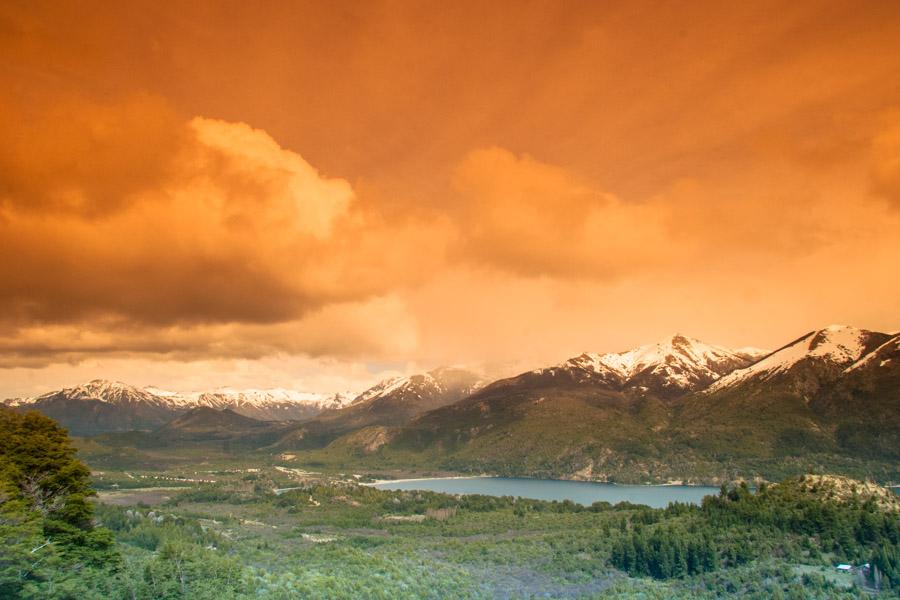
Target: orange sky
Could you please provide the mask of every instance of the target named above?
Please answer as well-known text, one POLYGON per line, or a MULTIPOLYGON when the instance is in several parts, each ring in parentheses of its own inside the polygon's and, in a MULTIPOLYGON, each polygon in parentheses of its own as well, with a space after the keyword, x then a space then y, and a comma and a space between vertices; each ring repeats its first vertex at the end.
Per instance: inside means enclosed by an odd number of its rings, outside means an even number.
POLYGON ((507 370, 561 360, 580 351, 616 351, 679 332, 724 345, 774 346, 834 321, 890 332, 900 327, 900 8, 897 2, 566 2, 185 2, 26 2, 0 2, 0 345, 0 397, 32 393, 98 376, 183 389, 221 385, 286 386, 323 390, 358 388, 387 374, 451 363, 488 365, 507 370))

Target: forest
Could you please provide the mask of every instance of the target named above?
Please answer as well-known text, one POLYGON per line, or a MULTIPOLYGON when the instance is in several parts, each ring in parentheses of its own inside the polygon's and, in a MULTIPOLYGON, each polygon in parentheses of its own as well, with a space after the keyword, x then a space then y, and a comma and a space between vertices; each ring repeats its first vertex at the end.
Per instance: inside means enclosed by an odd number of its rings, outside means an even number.
MULTIPOLYGON (((127 504, 97 502, 97 492, 120 487, 106 475, 97 478, 79 459, 65 431, 45 416, 3 410, 0 421, 0 597, 29 599, 428 598, 859 598, 900 596, 900 513, 894 496, 865 493, 864 483, 810 476, 752 488, 744 484, 723 486, 718 495, 706 497, 701 505, 671 504, 663 510, 628 504, 549 502, 508 497, 456 496, 426 492, 386 491, 335 477, 314 479, 278 494, 266 469, 224 469, 215 483, 200 482, 168 491, 167 501, 127 504), (835 564, 852 564, 852 573, 836 573, 835 564)), ((128 477, 115 480, 127 487, 128 477)))

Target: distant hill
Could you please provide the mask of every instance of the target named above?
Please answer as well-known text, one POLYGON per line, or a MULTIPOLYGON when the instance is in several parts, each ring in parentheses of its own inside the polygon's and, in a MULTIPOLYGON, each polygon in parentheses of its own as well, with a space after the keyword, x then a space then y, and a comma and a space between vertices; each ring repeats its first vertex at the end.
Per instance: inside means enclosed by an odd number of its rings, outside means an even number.
POLYGON ((458 402, 484 384, 476 373, 459 367, 442 367, 426 373, 386 380, 360 394, 349 406, 337 410, 325 411, 316 419, 299 424, 287 431, 283 437, 276 442, 275 447, 282 449, 316 448, 325 446, 344 434, 374 426, 382 426, 381 433, 377 438, 381 444, 391 436, 384 427, 398 426, 423 413, 458 402))
MULTIPOLYGON (((221 442, 228 447, 267 452, 315 450, 317 460, 362 461, 369 465, 590 480, 715 482, 757 476, 772 480, 806 472, 828 472, 895 482, 900 478, 900 336, 843 326, 831 326, 805 334, 772 352, 752 349, 733 350, 679 335, 625 352, 579 355, 559 364, 488 383, 466 369, 454 367, 384 381, 337 408, 322 407, 313 419, 297 422, 253 419, 227 401, 206 405, 120 384, 93 382, 12 405, 20 409, 32 406, 58 419, 75 432, 156 430, 136 439, 143 444, 221 442)), ((247 402, 257 407, 268 400, 258 397, 247 402)), ((115 443, 128 444, 129 436, 122 433, 115 443)))
POLYGON ((809 333, 772 353, 730 351, 680 336, 629 352, 611 355, 582 355, 554 367, 533 371, 488 385, 460 402, 423 414, 398 430, 380 451, 393 461, 416 461, 447 469, 536 476, 628 480, 701 478, 706 481, 729 478, 733 472, 783 475, 783 471, 800 472, 819 461, 846 470, 876 463, 881 476, 897 477, 900 454, 900 359, 897 355, 898 336, 835 326, 809 333))
POLYGON ((153 437, 166 442, 190 441, 194 442, 228 440, 244 435, 264 432, 269 430, 273 427, 272 423, 257 420, 241 415, 230 409, 219 410, 211 407, 201 406, 192 409, 171 421, 156 431, 153 437))
POLYGON ((7 400, 6 405, 18 410, 35 410, 54 419, 75 436, 90 435, 99 433, 154 429, 164 424, 182 412, 165 399, 144 390, 123 383, 100 380, 95 380, 85 384, 48 393, 34 398, 7 400))
POLYGON ((349 394, 316 394, 283 389, 261 390, 238 390, 225 388, 211 392, 195 393, 176 393, 152 387, 140 388, 123 383, 103 380, 94 380, 85 384, 55 391, 37 397, 7 400, 2 403, 17 410, 36 410, 54 419, 69 430, 72 435, 83 436, 138 430, 154 430, 196 407, 207 407, 222 410, 227 409, 252 418, 269 421, 299 420, 313 418, 322 412, 349 404, 353 396, 349 394))
POLYGON ((773 458, 821 453, 895 461, 900 460, 900 336, 845 327, 833 326, 806 334, 746 368, 731 373, 700 393, 686 399, 673 419, 672 430, 678 440, 703 454, 723 454, 733 458, 764 457, 773 458))

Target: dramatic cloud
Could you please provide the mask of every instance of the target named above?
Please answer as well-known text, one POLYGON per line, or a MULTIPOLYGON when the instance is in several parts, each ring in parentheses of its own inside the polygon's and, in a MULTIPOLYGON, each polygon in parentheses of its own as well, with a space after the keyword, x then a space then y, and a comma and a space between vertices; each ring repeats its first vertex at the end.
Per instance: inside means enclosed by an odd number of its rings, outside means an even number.
POLYGON ((266 382, 299 382, 290 369, 323 369, 356 379, 443 363, 539 364, 585 350, 616 350, 678 331, 726 344, 768 346, 830 321, 896 330, 900 285, 893 273, 900 258, 900 87, 900 7, 890 1, 663 5, 657 2, 453 3, 439 8, 414 2, 306 3, 271 1, 263 11, 252 5, 183 4, 176 9, 143 0, 118 5, 90 2, 8 3, 0 7, 0 131, 0 369, 0 390, 34 388, 41 372, 61 381, 90 366, 92 377, 108 367, 125 376, 158 360, 176 381, 198 383, 207 364, 212 385, 233 364, 264 366, 266 382))
POLYGON ((93 356, 120 358, 143 356, 172 360, 191 361, 208 358, 255 359, 282 354, 302 354, 307 356, 362 360, 372 356, 390 356, 399 359, 416 351, 416 326, 405 309, 405 304, 396 297, 380 297, 367 302, 333 304, 312 312, 304 318, 273 323, 212 323, 162 326, 141 324, 122 317, 97 318, 87 322, 13 327, 0 331, 0 355, 4 367, 42 366, 50 362, 77 362, 93 356))
MULTIPOLYGON (((0 308, 5 316, 28 321, 69 323, 93 317, 113 317, 132 322, 171 325, 198 322, 279 322, 298 318, 313 309, 333 303, 360 300, 385 292, 399 279, 398 264, 359 250, 378 243, 389 257, 395 244, 406 242, 402 226, 392 227, 389 238, 367 215, 351 211, 355 195, 348 181, 325 177, 295 153, 280 147, 268 134, 245 125, 196 117, 186 123, 161 117, 160 102, 138 98, 114 107, 88 105, 58 132, 42 121, 8 129, 21 143, 4 154, 4 182, 0 212, 0 308)), ((65 122, 55 114, 44 117, 51 122, 65 122)))

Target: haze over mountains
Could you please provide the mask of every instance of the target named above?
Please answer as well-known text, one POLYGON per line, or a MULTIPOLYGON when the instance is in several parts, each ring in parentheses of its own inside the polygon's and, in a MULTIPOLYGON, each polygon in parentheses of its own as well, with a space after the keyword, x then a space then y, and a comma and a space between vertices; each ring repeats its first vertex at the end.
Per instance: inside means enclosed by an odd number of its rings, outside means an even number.
POLYGON ((349 404, 354 397, 351 393, 319 394, 282 389, 256 390, 237 390, 225 388, 210 392, 180 393, 168 391, 153 387, 140 388, 123 383, 103 380, 94 380, 85 384, 50 392, 37 397, 5 400, 4 405, 20 408, 33 408, 59 421, 74 435, 91 435, 100 433, 155 429, 195 407, 206 407, 219 410, 229 409, 243 416, 266 421, 295 420, 311 418, 324 410, 340 408, 349 404))
POLYGON ((278 440, 277 447, 293 449, 322 447, 342 435, 354 431, 362 431, 361 435, 356 437, 356 443, 372 450, 376 449, 389 439, 386 428, 401 425, 426 412, 456 403, 467 397, 485 384, 475 372, 459 367, 442 367, 426 373, 386 380, 362 393, 346 408, 324 412, 314 420, 298 425, 278 440))
POLYGON ((755 349, 732 350, 680 335, 624 352, 580 355, 555 365, 492 382, 482 381, 476 373, 459 367, 437 369, 428 373, 386 380, 352 399, 285 392, 180 395, 100 381, 8 404, 36 409, 58 419, 78 435, 137 429, 158 429, 166 443, 240 438, 242 445, 266 451, 310 450, 391 464, 538 476, 615 479, 716 477, 727 469, 761 472, 800 461, 816 460, 845 469, 864 468, 896 469, 900 446, 900 336, 843 326, 832 326, 808 333, 772 352, 755 349))

